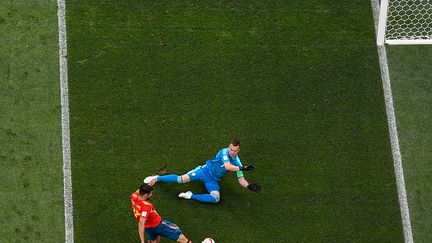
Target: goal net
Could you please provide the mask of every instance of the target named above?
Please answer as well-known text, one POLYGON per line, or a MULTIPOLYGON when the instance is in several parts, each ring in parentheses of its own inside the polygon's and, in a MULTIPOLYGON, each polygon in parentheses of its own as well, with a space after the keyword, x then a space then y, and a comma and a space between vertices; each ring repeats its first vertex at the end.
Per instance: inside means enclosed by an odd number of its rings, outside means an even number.
POLYGON ((390 44, 432 44, 432 0, 381 0, 377 40, 377 45, 390 44))

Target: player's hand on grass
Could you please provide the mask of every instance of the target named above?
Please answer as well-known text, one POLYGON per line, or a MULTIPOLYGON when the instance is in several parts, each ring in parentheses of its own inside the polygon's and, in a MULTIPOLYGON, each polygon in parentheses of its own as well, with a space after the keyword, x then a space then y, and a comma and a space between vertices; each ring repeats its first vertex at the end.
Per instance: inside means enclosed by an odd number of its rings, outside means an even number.
POLYGON ((259 184, 251 183, 246 187, 249 189, 255 192, 259 193, 261 190, 261 186, 259 184))
POLYGON ((242 171, 248 171, 253 169, 256 167, 254 165, 250 163, 251 164, 246 165, 242 167, 242 171))

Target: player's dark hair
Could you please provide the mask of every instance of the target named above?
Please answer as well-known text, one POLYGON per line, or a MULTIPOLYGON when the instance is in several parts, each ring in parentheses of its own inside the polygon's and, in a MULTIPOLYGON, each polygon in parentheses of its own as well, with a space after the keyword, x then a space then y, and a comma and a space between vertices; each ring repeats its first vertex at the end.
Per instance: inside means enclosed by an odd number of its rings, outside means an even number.
POLYGON ((239 140, 235 139, 231 139, 233 140, 230 140, 230 144, 231 144, 236 147, 240 145, 240 144, 239 140))
POLYGON ((145 183, 144 183, 140 186, 139 191, 140 196, 145 196, 143 195, 148 194, 153 191, 153 187, 145 183))

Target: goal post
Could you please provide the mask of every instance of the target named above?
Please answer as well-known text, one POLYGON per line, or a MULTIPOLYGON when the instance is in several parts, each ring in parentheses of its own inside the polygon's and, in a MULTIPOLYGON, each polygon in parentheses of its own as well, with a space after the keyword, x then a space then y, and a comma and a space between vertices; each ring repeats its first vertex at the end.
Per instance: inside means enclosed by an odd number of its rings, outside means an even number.
POLYGON ((381 46, 385 44, 394 45, 413 45, 432 44, 432 0, 381 0, 379 14, 379 18, 377 36, 377 44, 381 46))

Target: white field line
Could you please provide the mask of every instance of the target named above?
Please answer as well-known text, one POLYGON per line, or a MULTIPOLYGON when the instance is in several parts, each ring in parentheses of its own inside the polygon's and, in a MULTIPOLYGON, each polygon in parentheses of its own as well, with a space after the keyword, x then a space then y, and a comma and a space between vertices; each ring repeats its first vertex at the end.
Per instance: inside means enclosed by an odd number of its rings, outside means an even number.
MULTIPOLYGON (((405 184, 402 162, 402 159, 399 145, 395 114, 389 74, 388 63, 386 53, 385 45, 381 46, 377 46, 378 50, 381 74, 383 85, 386 108, 391 144, 392 151, 395 170, 396 180, 400 207, 403 227, 405 242, 410 243, 414 242, 412 232, 407 198, 405 184)), ((379 0, 371 0, 372 7, 375 26, 375 32, 377 32, 379 7, 379 0)))
POLYGON ((62 136, 63 164, 64 197, 65 217, 65 243, 73 243, 74 239, 73 230, 73 221, 72 188, 71 165, 70 138, 69 113, 68 84, 67 57, 67 46, 66 23, 66 0, 57 0, 58 8, 58 18, 59 40, 59 55, 60 77, 61 101, 62 136))

